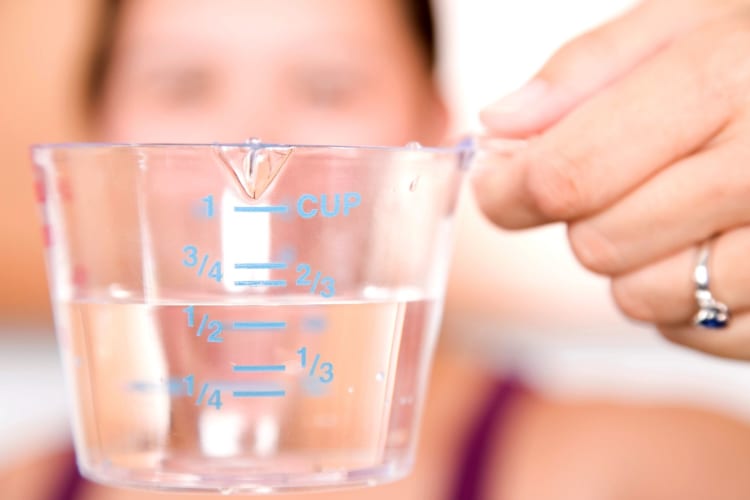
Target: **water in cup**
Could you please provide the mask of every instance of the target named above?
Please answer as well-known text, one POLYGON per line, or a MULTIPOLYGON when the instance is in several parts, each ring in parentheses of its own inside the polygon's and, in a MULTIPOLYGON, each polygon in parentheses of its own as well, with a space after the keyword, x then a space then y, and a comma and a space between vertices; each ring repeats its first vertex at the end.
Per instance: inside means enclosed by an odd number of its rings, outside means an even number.
POLYGON ((60 348, 63 358, 79 465, 85 476, 106 484, 157 489, 257 492, 323 489, 383 482, 405 476, 411 467, 439 320, 450 245, 452 218, 463 162, 457 149, 277 147, 254 143, 238 145, 99 145, 39 147, 35 152, 38 181, 43 185, 43 220, 49 237, 47 258, 60 348))

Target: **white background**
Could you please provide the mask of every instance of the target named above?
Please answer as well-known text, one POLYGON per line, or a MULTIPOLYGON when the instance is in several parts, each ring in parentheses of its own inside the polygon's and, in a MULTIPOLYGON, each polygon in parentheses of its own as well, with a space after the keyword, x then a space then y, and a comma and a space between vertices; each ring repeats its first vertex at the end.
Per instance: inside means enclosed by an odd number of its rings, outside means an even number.
POLYGON ((561 44, 579 34, 622 12, 636 2, 630 0, 437 0, 438 19, 442 42, 440 50, 443 59, 442 74, 448 97, 456 105, 458 130, 472 130, 479 127, 477 113, 483 106, 518 87, 528 79, 561 44))

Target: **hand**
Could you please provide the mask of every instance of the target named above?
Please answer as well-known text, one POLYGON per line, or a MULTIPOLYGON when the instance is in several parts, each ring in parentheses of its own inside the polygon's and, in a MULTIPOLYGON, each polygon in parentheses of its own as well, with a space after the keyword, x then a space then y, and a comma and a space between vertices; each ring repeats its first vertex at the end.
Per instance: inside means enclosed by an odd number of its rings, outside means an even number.
POLYGON ((667 338, 697 349, 729 357, 750 358, 750 0, 652 0, 562 48, 525 88, 483 111, 482 118, 492 136, 528 138, 528 144, 493 165, 487 165, 474 176, 478 203, 490 220, 505 228, 524 228, 557 221, 567 222, 569 243, 580 262, 590 270, 610 277, 614 298, 624 313, 632 318, 654 323, 667 338), (697 309, 692 278, 698 245, 715 235, 709 264, 712 295, 729 306, 733 314, 729 327, 719 333, 696 329, 691 322, 697 309))

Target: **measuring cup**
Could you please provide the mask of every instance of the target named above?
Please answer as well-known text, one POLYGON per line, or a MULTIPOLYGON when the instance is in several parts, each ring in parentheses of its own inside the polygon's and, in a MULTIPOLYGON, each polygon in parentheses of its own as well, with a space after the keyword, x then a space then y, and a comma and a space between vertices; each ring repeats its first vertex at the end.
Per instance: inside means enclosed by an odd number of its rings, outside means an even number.
POLYGON ((79 468, 87 478, 110 485, 157 489, 257 493, 376 484, 404 477, 413 463, 420 414, 437 334, 451 246, 452 219, 462 176, 473 150, 468 145, 445 149, 410 146, 399 148, 274 145, 251 141, 240 144, 172 145, 148 144, 93 144, 43 145, 32 148, 37 190, 42 206, 48 269, 58 337, 71 409, 74 440, 79 468))

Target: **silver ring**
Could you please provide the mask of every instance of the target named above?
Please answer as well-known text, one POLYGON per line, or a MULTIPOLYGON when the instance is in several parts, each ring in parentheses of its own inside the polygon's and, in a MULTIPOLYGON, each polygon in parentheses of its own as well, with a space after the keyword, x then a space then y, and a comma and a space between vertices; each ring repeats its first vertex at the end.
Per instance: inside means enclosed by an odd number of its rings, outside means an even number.
POLYGON ((715 299, 712 294, 709 287, 709 273, 708 264, 710 245, 710 239, 704 242, 700 248, 696 265, 693 275, 695 286, 695 296, 699 310, 693 318, 693 322, 695 326, 708 329, 722 329, 727 327, 729 323, 731 315, 727 305, 715 299))

